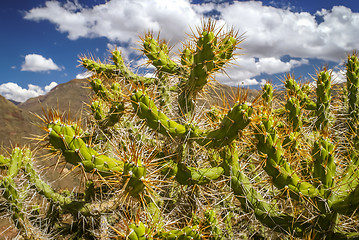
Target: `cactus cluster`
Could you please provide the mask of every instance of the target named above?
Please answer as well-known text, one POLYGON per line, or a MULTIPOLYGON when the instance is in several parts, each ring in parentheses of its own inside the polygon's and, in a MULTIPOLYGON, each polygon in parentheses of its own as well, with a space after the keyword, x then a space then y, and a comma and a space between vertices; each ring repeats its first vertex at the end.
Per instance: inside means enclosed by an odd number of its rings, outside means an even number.
POLYGON ((126 239, 135 240, 168 239, 211 239, 215 240, 256 238, 311 239, 358 239, 359 175, 359 131, 358 127, 359 79, 359 61, 355 52, 347 58, 347 85, 342 98, 331 98, 332 85, 331 72, 325 68, 318 72, 315 85, 298 83, 292 75, 287 74, 280 94, 285 97, 276 97, 272 84, 265 84, 259 97, 250 103, 242 95, 234 96, 238 101, 231 106, 227 104, 205 109, 197 99, 205 95, 205 88, 232 59, 241 39, 235 31, 219 28, 210 20, 204 24, 179 53, 180 59, 173 59, 168 44, 149 33, 142 38, 142 52, 156 69, 154 78, 145 77, 135 74, 125 64, 119 51, 113 49, 111 62, 105 64, 88 57, 81 58, 81 65, 94 75, 88 80, 94 93, 86 129, 78 122, 65 118, 55 111, 49 111, 42 119, 46 134, 43 138, 46 148, 82 174, 84 182, 77 192, 56 191, 42 179, 41 174, 34 166, 33 155, 28 148, 15 148, 9 156, 0 155, 0 167, 3 173, 0 180, 1 192, 15 225, 24 239, 42 239, 63 237, 70 239, 126 239), (48 203, 40 208, 39 202, 48 203))

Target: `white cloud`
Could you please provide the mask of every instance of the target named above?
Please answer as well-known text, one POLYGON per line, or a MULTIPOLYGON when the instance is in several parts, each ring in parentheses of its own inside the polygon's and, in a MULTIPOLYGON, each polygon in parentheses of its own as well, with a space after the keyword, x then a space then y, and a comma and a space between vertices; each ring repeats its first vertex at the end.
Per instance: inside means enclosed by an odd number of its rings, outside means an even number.
POLYGON ((248 55, 259 57, 277 57, 285 55, 302 58, 316 58, 326 60, 337 61, 349 51, 359 47, 359 43, 357 40, 359 36, 359 13, 353 13, 350 9, 343 6, 336 6, 330 10, 324 10, 314 15, 307 12, 293 12, 288 9, 284 9, 265 6, 259 1, 249 1, 245 2, 237 2, 233 4, 223 4, 219 6, 219 10, 227 24, 235 26, 238 29, 245 32, 246 39, 244 42, 243 47, 248 55), (315 20, 316 15, 323 18, 323 22, 319 23, 315 20))
POLYGON ((350 9, 343 6, 335 6, 330 10, 319 11, 314 15, 307 12, 293 12, 288 8, 277 8, 263 5, 261 1, 238 1, 231 4, 226 3, 216 4, 210 3, 199 5, 190 4, 189 0, 140 0, 136 1, 122 0, 112 0, 103 4, 97 5, 92 8, 84 8, 76 2, 63 4, 57 1, 47 1, 44 7, 35 8, 26 13, 25 19, 38 21, 47 20, 55 24, 60 32, 67 33, 70 39, 77 39, 81 37, 105 37, 112 41, 119 41, 126 42, 138 40, 138 35, 150 30, 158 33, 161 29, 161 35, 174 43, 185 38, 184 32, 189 32, 189 27, 198 26, 205 12, 215 9, 220 13, 220 22, 224 22, 247 34, 244 44, 246 52, 256 57, 276 57, 289 54, 293 57, 314 58, 337 61, 339 57, 345 55, 345 52, 359 47, 359 13, 353 13, 350 9), (323 22, 317 23, 316 16, 323 17, 323 22))
POLYGON ((260 83, 258 83, 262 86, 265 85, 268 81, 265 79, 261 79, 260 83))
POLYGON ((78 5, 72 4, 62 4, 56 1, 47 1, 44 7, 35 8, 30 10, 25 16, 25 19, 38 21, 43 20, 48 20, 56 25, 60 32, 67 33, 69 38, 74 40, 83 37, 106 37, 112 41, 118 41, 127 42, 130 40, 137 40, 139 34, 151 30, 158 34, 160 29, 164 37, 176 42, 183 38, 183 31, 189 32, 189 26, 194 24, 198 25, 200 22, 200 18, 193 9, 188 0, 144 0, 140 1, 120 0, 114 0, 89 8, 84 8, 78 5))
POLYGON ((265 73, 270 75, 273 74, 285 72, 289 72, 293 67, 296 67, 304 64, 308 64, 310 62, 306 59, 301 59, 300 61, 296 60, 293 60, 293 59, 288 62, 284 62, 279 59, 272 57, 268 57, 270 58, 263 57, 265 58, 260 58, 256 65, 260 73, 265 73))
POLYGON ((46 94, 48 92, 58 85, 56 82, 51 82, 50 84, 44 87, 46 94))
POLYGON ((254 58, 246 56, 239 56, 236 61, 234 65, 227 68, 226 70, 226 74, 218 74, 217 78, 219 81, 228 85, 235 85, 239 84, 248 85, 252 85, 259 84, 259 81, 255 80, 255 77, 264 74, 273 74, 289 72, 294 68, 310 62, 306 59, 296 60, 292 59, 286 62, 285 62, 278 58, 270 57, 264 57, 257 60, 254 58))
POLYGON ((332 71, 332 78, 333 84, 338 84, 343 83, 347 81, 346 78, 345 71, 343 70, 336 70, 332 71))
POLYGON ((77 74, 75 78, 78 79, 85 79, 90 77, 94 74, 92 72, 88 72, 88 71, 83 73, 77 74))
MULTIPOLYGON (((82 7, 77 1, 64 4, 58 1, 47 1, 44 6, 32 9, 26 13, 25 19, 37 21, 48 20, 57 26, 57 30, 68 35, 69 39, 104 37, 108 38, 112 43, 125 42, 132 47, 138 39, 138 35, 142 35, 147 31, 151 30, 156 35, 161 29, 161 37, 171 41, 172 46, 186 37, 185 33, 190 33, 190 27, 199 26, 205 13, 215 9, 219 15, 218 25, 226 24, 235 28, 241 33, 245 33, 245 40, 240 46, 244 49, 239 52, 244 53, 247 57, 240 57, 238 61, 239 66, 226 70, 233 80, 218 74, 220 82, 244 82, 251 84, 261 82, 254 79, 261 74, 271 74, 290 71, 296 67, 308 63, 308 59, 314 58, 329 61, 339 62, 347 53, 359 48, 359 13, 355 13, 343 6, 336 6, 329 10, 322 10, 314 14, 292 11, 290 6, 279 8, 271 6, 264 6, 261 1, 235 1, 231 4, 218 0, 207 1, 200 5, 191 4, 189 0, 138 0, 134 1, 126 0, 111 0, 91 8, 82 7), (292 60, 285 62, 280 59, 285 55, 290 56, 292 60), (321 18, 323 21, 317 22, 317 18, 321 18)), ((122 50, 125 55, 130 54, 127 50, 122 50)), ((144 59, 136 59, 140 62, 144 59)))
POLYGON ((17 84, 12 82, 8 82, 0 85, 0 95, 4 96, 5 98, 19 102, 23 102, 30 98, 36 97, 40 95, 44 95, 57 85, 57 83, 56 82, 52 82, 43 89, 39 86, 31 84, 28 84, 28 88, 27 89, 23 88, 17 84))
POLYGON ((40 55, 36 54, 29 54, 25 56, 25 61, 22 66, 21 71, 28 71, 37 72, 53 70, 60 70, 60 68, 55 64, 51 58, 47 59, 40 55))
POLYGON ((238 83, 236 86, 239 86, 237 85, 242 86, 242 85, 244 86, 253 85, 257 85, 258 83, 259 82, 255 79, 245 79, 239 82, 238 83))

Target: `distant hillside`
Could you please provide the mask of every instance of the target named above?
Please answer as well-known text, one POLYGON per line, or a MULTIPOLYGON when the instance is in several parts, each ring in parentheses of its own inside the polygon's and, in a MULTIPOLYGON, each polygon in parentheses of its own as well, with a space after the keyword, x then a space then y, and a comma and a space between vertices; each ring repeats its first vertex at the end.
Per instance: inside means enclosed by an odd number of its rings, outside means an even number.
POLYGON ((41 135, 45 132, 38 127, 39 119, 33 114, 43 115, 43 110, 50 108, 56 109, 62 112, 69 112, 73 118, 77 118, 86 107, 84 103, 89 102, 90 91, 89 85, 87 80, 74 79, 66 83, 57 86, 45 95, 29 99, 25 102, 17 105, 0 95, 0 146, 7 148, 17 144, 22 146, 28 144, 29 144, 29 138, 37 135, 41 135))
POLYGON ((215 104, 222 106, 223 104, 223 99, 226 98, 227 103, 231 106, 234 104, 237 99, 235 99, 239 97, 242 99, 245 95, 246 97, 247 98, 243 100, 245 100, 249 102, 253 101, 255 97, 257 97, 259 91, 253 89, 241 88, 225 85, 218 82, 214 82, 210 84, 205 86, 204 91, 206 94, 204 95, 204 99, 199 99, 200 103, 202 102, 208 107, 215 104))
POLYGON ((43 116, 43 110, 50 108, 58 110, 61 112, 70 112, 71 116, 78 116, 82 111, 86 109, 86 104, 84 103, 89 103, 90 99, 89 97, 91 93, 90 86, 87 79, 74 79, 64 84, 60 84, 54 88, 48 93, 44 95, 29 99, 25 102, 18 105, 23 110, 38 114, 43 116))
MULTIPOLYGON (((85 79, 74 79, 66 83, 58 85, 47 94, 30 99, 23 103, 16 105, 8 100, 1 96, 0 101, 0 125, 0 144, 8 148, 11 144, 18 144, 23 145, 28 143, 28 137, 35 135, 42 135, 44 132, 38 127, 39 119, 34 116, 34 114, 42 115, 49 109, 54 109, 58 110, 62 113, 70 113, 71 119, 78 118, 87 114, 88 108, 86 104, 89 104, 91 93, 89 82, 85 79)), ((229 100, 228 104, 233 105, 233 97, 239 93, 238 88, 225 85, 218 83, 214 83, 205 89, 205 99, 199 99, 199 101, 205 103, 207 107, 214 104, 222 105, 222 96, 226 96, 229 100)), ((239 90, 242 94, 247 91, 248 97, 247 101, 251 101, 258 94, 257 90, 243 90, 239 90)))
POLYGON ((33 124, 37 119, 27 111, 20 108, 11 102, 0 95, 0 146, 8 147, 12 145, 23 145, 29 141, 25 137, 31 137, 33 133, 39 132, 37 127, 33 124))
POLYGON ((16 105, 18 105, 22 102, 18 102, 14 100, 9 99, 9 101, 16 105))

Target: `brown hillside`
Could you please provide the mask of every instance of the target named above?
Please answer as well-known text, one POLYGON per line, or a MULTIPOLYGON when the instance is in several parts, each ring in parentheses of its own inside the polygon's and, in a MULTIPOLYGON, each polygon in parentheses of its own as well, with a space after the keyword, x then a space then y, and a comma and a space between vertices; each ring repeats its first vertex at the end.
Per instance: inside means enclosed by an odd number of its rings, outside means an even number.
MULTIPOLYGON (((57 86, 48 93, 44 95, 30 99, 23 103, 16 105, 0 96, 0 124, 0 144, 9 147, 10 143, 23 145, 29 142, 27 138, 36 135, 42 135, 43 131, 38 127, 39 119, 34 116, 34 114, 42 116, 47 109, 55 109, 62 113, 70 113, 72 119, 77 119, 87 114, 88 109, 87 105, 90 101, 91 92, 88 80, 84 79, 74 79, 68 82, 57 86)), ((233 97, 239 93, 238 88, 225 85, 218 83, 214 83, 211 87, 207 87, 205 97, 205 99, 198 99, 200 104, 207 102, 206 107, 216 104, 221 105, 224 94, 229 101, 228 104, 233 106, 233 97)), ((258 90, 248 90, 248 101, 251 101, 258 94, 258 90)), ((243 94, 243 90, 239 91, 243 94)))
POLYGON ((37 127, 33 124, 35 120, 35 117, 25 110, 22 109, 0 95, 0 146, 7 148, 13 145, 23 145, 28 142, 28 138, 34 133, 38 132, 37 127))
POLYGON ((72 118, 79 118, 82 111, 86 110, 85 102, 89 103, 89 96, 91 91, 87 80, 74 79, 66 83, 58 85, 47 94, 38 97, 32 98, 23 103, 16 105, 2 96, 0 96, 0 146, 7 148, 17 144, 23 146, 30 143, 29 138, 38 135, 42 135, 43 131, 38 127, 39 119, 33 114, 37 114, 41 116, 45 113, 42 111, 51 108, 59 110, 61 112, 70 112, 72 118))
POLYGON ((91 91, 89 88, 88 80, 84 79, 74 79, 64 84, 60 84, 53 89, 45 95, 30 99, 23 103, 19 104, 19 107, 24 110, 40 115, 43 115, 43 109, 45 110, 50 108, 58 110, 63 113, 64 112, 70 112, 71 116, 75 117, 83 111, 86 110, 86 104, 84 104, 89 102, 89 98, 91 91))
POLYGON ((245 95, 247 96, 246 101, 251 102, 256 98, 260 91, 252 89, 242 88, 241 88, 225 85, 218 82, 213 82, 209 85, 206 85, 204 89, 205 94, 204 95, 204 99, 198 99, 199 101, 200 106, 202 104, 201 103, 205 104, 205 106, 209 107, 215 104, 221 106, 223 106, 223 100, 226 99, 227 105, 232 106, 235 102, 237 97, 241 98, 245 95))

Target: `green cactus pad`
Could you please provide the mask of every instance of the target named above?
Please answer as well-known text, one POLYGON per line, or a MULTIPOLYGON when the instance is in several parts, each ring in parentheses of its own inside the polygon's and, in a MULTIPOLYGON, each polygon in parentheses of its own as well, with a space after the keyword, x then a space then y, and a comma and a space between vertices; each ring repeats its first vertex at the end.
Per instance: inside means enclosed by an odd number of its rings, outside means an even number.
POLYGON ((13 212, 13 218, 15 222, 15 225, 17 225, 17 222, 24 219, 24 211, 22 202, 20 198, 20 194, 16 188, 16 185, 12 177, 8 176, 1 178, 0 184, 1 188, 3 188, 2 196, 10 203, 11 209, 13 212))
POLYGON ((267 202, 260 193, 253 185, 249 179, 240 168, 239 164, 238 153, 232 148, 228 146, 220 153, 223 162, 224 174, 230 177, 230 185, 236 197, 240 202, 244 211, 247 212, 253 212, 258 220, 268 227, 273 228, 280 232, 289 233, 295 236, 303 236, 305 230, 309 225, 304 220, 294 219, 294 217, 284 213, 279 213, 279 210, 276 204, 267 202))
POLYGON ((144 53, 155 67, 156 67, 158 71, 174 74, 178 72, 178 67, 176 63, 169 58, 168 53, 168 47, 166 43, 165 42, 159 43, 151 36, 153 35, 147 35, 143 40, 143 47, 144 47, 143 51, 144 53))
POLYGON ((317 93, 316 114, 317 118, 316 119, 315 126, 318 131, 324 132, 328 131, 329 124, 330 118, 330 112, 331 90, 331 75, 326 69, 319 73, 318 72, 318 76, 316 92, 317 93))
POLYGON ((126 239, 131 240, 148 240, 148 238, 146 236, 146 229, 145 225, 141 222, 140 222, 137 224, 133 223, 128 226, 130 232, 126 237, 126 239))
POLYGON ((227 35, 219 42, 218 47, 218 51, 215 57, 215 68, 219 69, 222 68, 225 63, 233 57, 233 51, 234 51, 237 44, 238 44, 238 40, 233 36, 231 35, 227 35))
POLYGON ((348 97, 348 113, 350 117, 350 124, 353 129, 354 129, 354 125, 359 119, 359 61, 356 53, 353 54, 348 56, 348 58, 346 66, 346 73, 348 97))
POLYGON ((118 123, 120 119, 123 114, 125 109, 124 107, 124 103, 122 102, 118 102, 114 101, 113 103, 112 101, 112 105, 109 111, 108 116, 108 124, 106 125, 112 126, 117 123, 118 123))
POLYGON ((189 48, 185 48, 182 53, 181 58, 181 64, 188 67, 192 66, 193 62, 193 54, 192 52, 189 48))
POLYGON ((266 104, 268 104, 268 105, 272 104, 273 98, 273 86, 271 84, 267 83, 263 86, 263 90, 262 97, 266 104))
POLYGON ((332 207, 335 211, 348 216, 352 216, 353 214, 357 214, 357 212, 359 208, 359 184, 352 190, 350 190, 350 192, 345 198, 341 198, 341 199, 333 203, 332 207))
POLYGON ((209 75, 213 70, 215 66, 214 62, 215 56, 215 52, 217 40, 213 32, 208 32, 204 31, 198 38, 197 45, 196 43, 197 48, 193 55, 193 59, 188 56, 185 58, 192 62, 189 78, 182 82, 182 91, 179 97, 179 102, 184 113, 190 112, 193 107, 191 102, 196 95, 203 87, 207 83, 209 75))
POLYGON ((97 78, 94 78, 90 80, 90 84, 92 88, 92 89, 96 94, 98 96, 103 99, 107 100, 112 98, 112 96, 105 86, 104 87, 103 81, 97 78))
POLYGON ((292 76, 288 75, 287 74, 285 85, 286 88, 289 96, 297 98, 300 102, 300 106, 302 106, 307 110, 316 110, 316 103, 308 96, 308 92, 307 87, 308 89, 308 84, 304 85, 301 88, 299 85, 292 76))
POLYGON ((145 187, 144 180, 145 182, 146 172, 146 167, 144 166, 139 162, 135 164, 131 162, 125 162, 124 164, 123 177, 123 181, 126 186, 125 190, 132 196, 138 198, 140 194, 144 191, 145 187))
POLYGON ((292 169, 289 164, 284 157, 284 153, 281 140, 276 131, 275 127, 275 123, 270 115, 269 117, 263 119, 261 123, 256 127, 255 132, 255 136, 258 140, 257 147, 259 153, 263 154, 265 159, 265 163, 263 168, 272 179, 274 185, 280 189, 285 189, 291 190, 293 197, 298 198, 301 194, 310 197, 314 197, 319 195, 318 189, 308 182, 301 180, 298 176, 292 169))
POLYGON ((251 120, 251 115, 254 109, 247 103, 236 103, 223 119, 219 128, 215 130, 211 130, 203 132, 195 132, 193 137, 197 137, 196 142, 201 145, 211 148, 221 147, 229 144, 238 137, 238 132, 244 129, 249 124, 251 120))
POLYGON ((312 151, 312 155, 314 160, 314 168, 313 175, 314 179, 318 181, 316 185, 321 185, 325 189, 331 189, 334 185, 334 178, 336 174, 336 167, 334 159, 334 146, 330 139, 322 137, 314 142, 314 146, 312 151))
MULTIPOLYGON (((24 215, 25 211, 23 207, 23 199, 21 199, 21 192, 18 190, 14 179, 22 167, 23 165, 23 161, 28 161, 28 159, 31 159, 31 153, 29 149, 23 150, 18 147, 15 147, 12 152, 9 158, 7 173, 0 181, 0 185, 3 189, 2 194, 3 197, 10 202, 10 206, 13 213, 13 218, 16 225, 18 220, 24 221, 25 217, 24 215)), ((24 227, 23 225, 19 227, 24 227)))
POLYGON ((146 120, 148 127, 149 127, 166 136, 178 136, 186 134, 186 129, 183 125, 179 124, 174 121, 169 119, 163 112, 159 111, 154 102, 154 101, 149 98, 144 92, 140 91, 136 91, 131 98, 133 107, 139 118, 146 120))
POLYGON ((97 153, 95 150, 87 146, 87 145, 81 138, 79 134, 81 131, 78 126, 74 126, 64 123, 58 122, 54 122, 47 125, 49 141, 54 148, 60 150, 68 163, 75 165, 81 164, 86 172, 92 172, 96 171, 102 175, 105 176, 111 175, 116 172, 122 172, 123 168, 123 162, 119 160, 106 156, 106 155, 97 153))
POLYGON ((9 163, 10 163, 10 159, 8 158, 6 158, 2 155, 0 155, 0 168, 4 168, 8 167, 9 163))
POLYGON ((219 227, 219 223, 216 212, 212 209, 210 209, 205 212, 205 222, 206 230, 212 238, 216 240, 220 240, 225 239, 224 235, 222 231, 219 227))
POLYGON ((116 74, 116 66, 111 64, 105 64, 99 63, 95 61, 90 59, 84 58, 83 60, 82 58, 82 63, 83 67, 90 71, 94 72, 98 74, 105 74, 111 76, 112 74, 116 74))
POLYGON ((176 179, 180 184, 185 185, 192 185, 196 184, 199 185, 203 185, 208 183, 212 180, 215 180, 222 176, 223 172, 224 171, 222 167, 204 168, 200 168, 188 167, 184 164, 183 163, 179 163, 178 162, 176 170, 175 168, 176 175, 176 179))
POLYGON ((148 85, 149 84, 153 84, 153 83, 155 79, 138 75, 134 73, 126 66, 124 62, 120 51, 116 50, 112 51, 112 59, 116 68, 116 69, 115 73, 119 76, 123 78, 126 82, 131 82, 131 83, 148 85))
POLYGON ((14 148, 10 157, 10 161, 8 167, 7 175, 12 178, 16 176, 21 168, 24 160, 26 158, 32 157, 31 156, 30 152, 27 148, 24 153, 19 147, 15 147, 17 148, 14 148))
POLYGON ((303 125, 302 119, 302 115, 299 101, 297 98, 291 97, 287 100, 285 107, 288 112, 288 120, 292 125, 292 130, 298 133, 303 125))
POLYGON ((94 118, 97 120, 103 120, 105 118, 105 114, 103 108, 103 103, 102 105, 101 101, 93 101, 91 104, 91 109, 94 115, 94 118))

